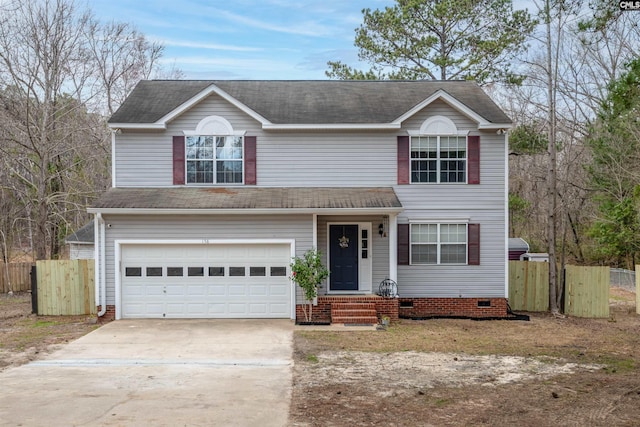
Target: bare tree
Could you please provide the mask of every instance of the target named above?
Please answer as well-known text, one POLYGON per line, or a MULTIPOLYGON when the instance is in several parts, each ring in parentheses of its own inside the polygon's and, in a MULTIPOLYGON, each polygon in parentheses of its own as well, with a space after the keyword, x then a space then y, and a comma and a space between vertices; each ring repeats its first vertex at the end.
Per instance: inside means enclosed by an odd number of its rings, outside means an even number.
POLYGON ((80 8, 74 0, 24 0, 0 4, 0 173, 8 178, 1 185, 14 195, 13 202, 20 207, 21 220, 27 223, 32 239, 33 254, 36 259, 59 256, 61 239, 86 218, 86 205, 109 184, 109 135, 105 114, 114 111, 139 79, 149 77, 158 70, 158 62, 163 50, 161 45, 149 42, 130 24, 99 24, 87 9, 80 8))
POLYGON ((86 37, 94 62, 96 85, 99 93, 104 93, 104 97, 98 100, 102 103, 106 103, 106 111, 110 116, 141 79, 149 79, 156 68, 164 50, 164 46, 155 42, 150 42, 130 24, 113 22, 104 24, 94 20, 86 26, 86 37))

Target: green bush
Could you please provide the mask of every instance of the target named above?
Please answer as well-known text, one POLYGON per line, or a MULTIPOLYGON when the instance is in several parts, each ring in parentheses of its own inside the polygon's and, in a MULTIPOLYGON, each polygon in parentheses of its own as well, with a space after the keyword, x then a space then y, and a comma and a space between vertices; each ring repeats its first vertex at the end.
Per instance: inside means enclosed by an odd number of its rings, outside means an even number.
POLYGON ((310 322, 312 318, 312 311, 313 301, 317 296, 317 289, 321 282, 328 277, 329 271, 322 263, 321 258, 321 252, 314 248, 307 251, 303 257, 295 257, 290 265, 291 267, 291 280, 303 289, 305 298, 308 303, 308 310, 303 306, 306 321, 310 322))

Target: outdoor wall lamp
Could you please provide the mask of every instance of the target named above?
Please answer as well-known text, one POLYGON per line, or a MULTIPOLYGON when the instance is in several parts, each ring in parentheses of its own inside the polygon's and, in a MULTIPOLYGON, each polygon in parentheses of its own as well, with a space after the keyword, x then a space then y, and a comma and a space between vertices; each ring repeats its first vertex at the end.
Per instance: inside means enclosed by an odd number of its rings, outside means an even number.
POLYGON ((384 227, 383 223, 380 223, 378 227, 378 229, 380 236, 383 236, 384 234, 384 227))

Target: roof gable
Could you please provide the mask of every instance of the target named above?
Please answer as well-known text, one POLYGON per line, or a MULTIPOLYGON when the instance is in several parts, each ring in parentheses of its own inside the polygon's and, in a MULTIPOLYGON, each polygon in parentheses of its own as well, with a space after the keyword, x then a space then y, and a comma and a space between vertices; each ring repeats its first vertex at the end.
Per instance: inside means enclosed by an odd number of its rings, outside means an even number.
POLYGON ((166 81, 154 80, 140 82, 109 121, 111 127, 122 127, 165 128, 166 124, 211 94, 216 93, 260 122, 265 129, 271 129, 332 127, 339 128, 352 127, 359 128, 378 127, 399 128, 403 121, 437 99, 443 100, 478 123, 480 128, 505 127, 512 122, 475 82, 463 81, 229 81, 166 81))

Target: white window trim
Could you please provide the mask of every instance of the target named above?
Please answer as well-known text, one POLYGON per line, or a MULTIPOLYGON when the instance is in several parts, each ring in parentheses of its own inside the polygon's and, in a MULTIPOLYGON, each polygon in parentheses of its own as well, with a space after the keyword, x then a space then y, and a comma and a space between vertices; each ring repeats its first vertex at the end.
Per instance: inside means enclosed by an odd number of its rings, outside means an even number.
MULTIPOLYGON (((468 184, 468 132, 463 135, 451 134, 440 134, 436 135, 430 134, 422 134, 410 136, 409 147, 409 160, 410 184, 417 185, 461 185, 468 184), (440 158, 441 148, 441 137, 449 137, 451 136, 465 136, 465 178, 464 182, 460 181, 454 182, 440 182, 441 162, 446 159, 440 158), (411 158, 411 146, 413 137, 426 137, 437 138, 436 143, 436 149, 437 157, 434 159, 420 159, 422 158, 415 159, 411 158), (436 160, 436 174, 437 182, 413 182, 413 170, 412 165, 414 161, 420 161, 423 160, 436 160)), ((463 160, 461 159, 453 159, 456 160, 463 160)))
POLYGON ((200 134, 196 135, 186 135, 184 143, 185 145, 185 161, 184 165, 185 171, 185 184, 189 186, 237 186, 244 185, 245 181, 245 141, 244 136, 232 135, 217 135, 200 134), (242 159, 226 159, 230 161, 241 161, 241 166, 242 178, 241 182, 227 183, 221 183, 217 182, 217 161, 225 161, 225 159, 219 160, 216 156, 216 150, 215 137, 227 137, 229 136, 236 137, 240 137, 242 142, 242 159), (206 159, 202 160, 194 159, 188 159, 186 154, 187 146, 187 137, 214 137, 213 155, 213 159, 206 159), (188 174, 187 163, 190 161, 213 161, 213 182, 209 183, 192 183, 188 182, 188 174))
POLYGON ((234 130, 230 122, 223 117, 214 115, 203 118, 197 125, 195 130, 183 130, 183 135, 187 136, 215 135, 220 136, 243 136, 246 134, 246 130, 242 131, 234 131, 234 130))
MULTIPOLYGON (((464 266, 468 265, 468 255, 469 239, 468 224, 469 222, 464 220, 454 221, 449 220, 437 221, 429 220, 431 221, 410 221, 409 236, 409 265, 426 266, 464 266), (437 225, 437 240, 436 244, 437 256, 435 264, 427 263, 413 263, 413 246, 414 244, 412 240, 413 233, 412 232, 412 225, 419 225, 424 224, 437 225), (466 248, 465 253, 465 263, 442 263, 441 260, 441 225, 465 225, 465 238, 466 236, 465 245, 466 248)), ((414 243, 418 245, 422 243, 414 243)))

